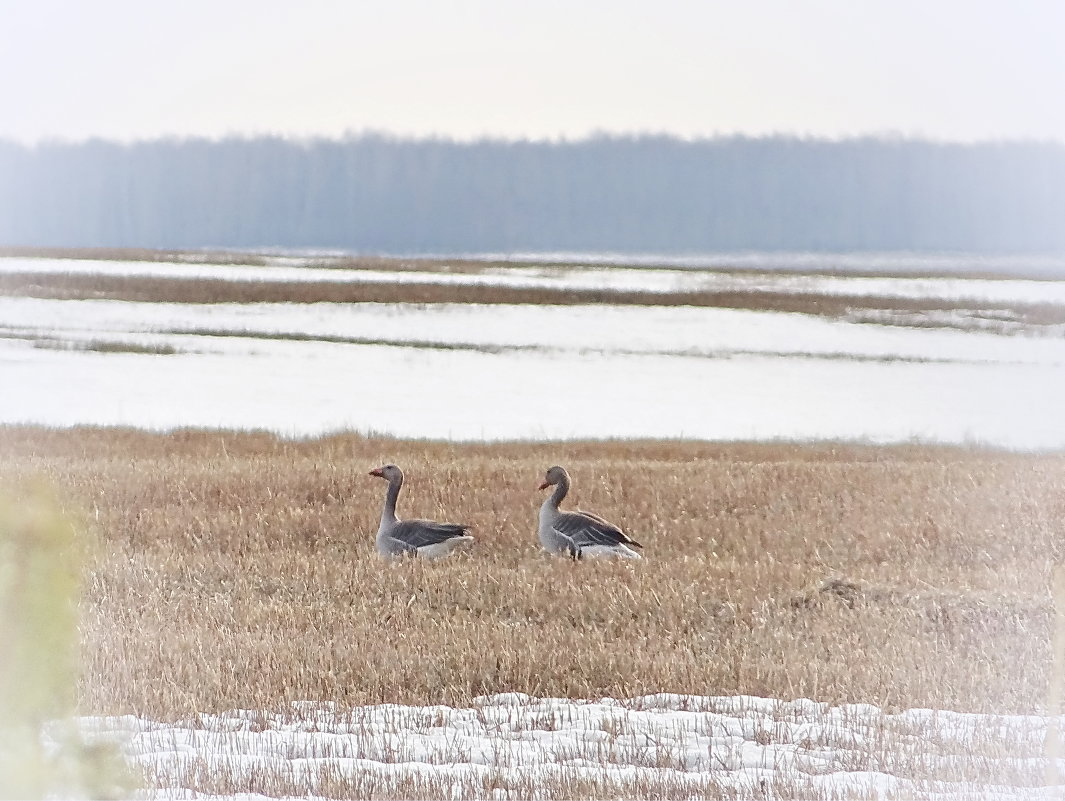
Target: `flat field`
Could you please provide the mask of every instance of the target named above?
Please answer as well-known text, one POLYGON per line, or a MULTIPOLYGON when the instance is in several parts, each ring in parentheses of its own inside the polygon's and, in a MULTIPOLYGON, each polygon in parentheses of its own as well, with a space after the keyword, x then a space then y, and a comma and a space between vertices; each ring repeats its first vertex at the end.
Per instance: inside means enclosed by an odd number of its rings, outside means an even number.
POLYGON ((1001 713, 1043 713, 1051 672, 1052 568, 1065 554, 1065 458, 950 448, 664 442, 462 444, 341 436, 296 442, 256 433, 0 428, 0 484, 9 488, 43 476, 96 536, 83 586, 81 712, 88 715, 135 713, 162 720, 233 709, 278 710, 293 702, 350 706, 386 702, 466 706, 477 696, 512 691, 539 697, 624 698, 659 692, 871 703, 888 712, 915 707, 1001 713), (570 503, 613 519, 646 545, 645 560, 633 563, 578 563, 542 556, 534 536, 542 471, 555 462, 567 466, 575 479, 570 503), (446 561, 383 563, 372 549, 385 484, 365 474, 385 461, 400 464, 408 475, 399 514, 469 523, 478 541, 472 551, 446 561))
POLYGON ((1052 281, 1032 276, 1013 281, 1005 275, 974 270, 940 271, 931 266, 922 271, 893 274, 810 266, 798 276, 788 271, 735 268, 720 270, 679 270, 684 279, 664 283, 647 278, 670 270, 648 270, 633 264, 612 264, 592 282, 568 282, 563 278, 574 269, 597 271, 594 265, 493 260, 378 257, 283 257, 252 253, 79 249, 24 249, 0 247, 0 259, 13 261, 0 266, 0 296, 66 300, 111 299, 145 303, 209 304, 226 303, 326 303, 507 304, 677 306, 798 313, 834 319, 871 320, 906 326, 1046 330, 1065 325, 1065 309, 1052 281), (185 266, 188 274, 139 270, 94 272, 78 262, 86 259, 98 265, 145 264, 185 266), (829 279, 843 281, 830 291, 813 291, 803 282, 829 279), (280 265, 301 267, 286 279, 269 276, 280 265), (225 266, 240 267, 239 278, 226 274, 225 266), (56 268, 55 259, 72 263, 69 271, 56 268), (968 282, 971 286, 958 297, 958 287, 968 282), (898 282, 910 287, 900 294, 898 282), (529 279, 530 270, 541 280, 529 279), (1009 293, 1019 285, 1021 294, 1009 293))
POLYGON ((33 263, 2 265, 4 375, 0 381, 0 495, 30 492, 43 480, 87 534, 80 606, 79 724, 90 743, 116 743, 143 778, 148 797, 477 798, 1053 798, 1065 784, 1061 717, 1063 615, 1051 578, 1065 558, 1065 454, 906 444, 875 446, 830 441, 851 437, 906 443, 911 436, 1045 448, 1060 444, 1062 292, 1059 283, 972 276, 778 275, 739 271, 671 276, 665 271, 611 268, 608 275, 532 264, 332 259, 90 251, 101 264, 45 264, 48 253, 6 253, 33 263), (569 504, 617 521, 647 547, 640 562, 574 562, 541 554, 534 532, 544 470, 565 464, 575 480, 569 504), (399 514, 471 524, 476 545, 444 562, 382 561, 372 547, 386 485, 366 472, 389 461, 406 470, 399 514), (492 444, 320 432, 359 429, 422 437, 510 439, 492 444), (602 435, 684 437, 679 440, 552 441, 602 435), (742 441, 761 436, 820 440, 820 444, 742 441), (225 430, 257 426, 305 439, 225 430), (96 424, 176 428, 171 434, 96 424), (578 426, 552 435, 543 420, 578 426), (460 390, 427 397, 425 385, 460 390))

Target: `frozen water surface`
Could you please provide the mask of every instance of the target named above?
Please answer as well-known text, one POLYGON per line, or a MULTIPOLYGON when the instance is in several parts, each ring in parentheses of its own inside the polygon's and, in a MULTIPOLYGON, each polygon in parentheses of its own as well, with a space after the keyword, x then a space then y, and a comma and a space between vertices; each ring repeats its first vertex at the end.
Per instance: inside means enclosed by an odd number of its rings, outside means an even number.
POLYGON ((337 303, 290 304, 286 303, 214 304, 143 303, 107 300, 72 301, 0 297, 0 334, 57 335, 76 340, 102 338, 173 345, 191 349, 219 347, 201 340, 208 334, 264 339, 344 340, 358 344, 417 344, 499 351, 517 349, 581 353, 692 355, 718 358, 747 354, 881 359, 1065 364, 1065 332, 1046 328, 1027 336, 1003 336, 987 332, 884 325, 863 325, 811 315, 698 307, 593 306, 337 303))
MULTIPOLYGON (((954 326, 942 329, 892 323, 900 313, 878 312, 880 324, 791 313, 691 307, 357 304, 183 304, 0 297, 0 421, 56 425, 99 424, 168 429, 186 426, 270 430, 292 437, 347 430, 462 440, 626 437, 679 437, 709 439, 859 439, 880 442, 920 440, 1038 449, 1065 447, 1065 333, 1059 325, 972 329, 970 312, 946 309, 917 320, 954 326)), ((1034 289, 1062 292, 1058 282, 946 280, 969 286, 972 298, 991 287, 1006 288, 1014 301, 1034 289)), ((145 270, 226 270, 231 266, 143 263, 145 270)), ((128 274, 138 263, 80 262, 128 274)), ((273 267, 238 267, 248 271, 312 269, 284 264, 273 267)), ((841 282, 910 280, 840 278, 841 282)), ((68 260, 30 260, 70 267, 68 260)), ((822 276, 783 276, 803 280, 829 280, 822 276)), ((934 279, 913 279, 915 289, 934 279)), ((20 259, 0 260, 6 270, 20 259)), ((590 274, 572 269, 585 282, 590 274)))

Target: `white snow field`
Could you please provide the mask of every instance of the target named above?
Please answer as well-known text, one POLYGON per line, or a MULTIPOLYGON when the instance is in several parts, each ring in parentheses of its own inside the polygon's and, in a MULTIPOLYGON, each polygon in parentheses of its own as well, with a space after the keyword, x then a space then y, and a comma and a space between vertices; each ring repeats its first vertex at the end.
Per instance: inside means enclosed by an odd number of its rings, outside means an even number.
MULTIPOLYGON (((748 250, 690 254, 557 251, 474 253, 464 257, 481 261, 552 264, 607 265, 627 265, 702 270, 746 270, 792 272, 831 271, 889 275, 924 274, 980 274, 1059 278, 1065 277, 1065 254, 994 254, 970 252, 878 251, 823 252, 819 251, 752 251, 748 250)), ((325 256, 338 254, 320 253, 325 256)))
POLYGON ((118 743, 129 760, 145 772, 149 798, 357 797, 522 798, 810 798, 1040 799, 1065 797, 1065 759, 1049 760, 1043 755, 1049 725, 1062 727, 1060 718, 971 714, 917 709, 890 715, 870 705, 829 706, 809 700, 781 701, 752 697, 700 697, 662 693, 625 700, 573 701, 506 694, 477 698, 470 707, 380 705, 343 709, 328 705, 294 704, 283 714, 239 710, 168 725, 133 716, 82 718, 79 726, 91 741, 118 743))
POLYGON ((184 304, 0 297, 0 423, 119 425, 164 430, 183 427, 265 429, 287 436, 312 436, 339 430, 372 431, 400 436, 474 440, 628 437, 723 439, 836 439, 976 443, 1035 450, 1065 446, 1065 337, 1057 329, 1025 334, 857 323, 811 315, 711 308, 677 307, 326 303, 184 304))
POLYGON ((274 256, 268 266, 0 257, 0 273, 44 272, 182 279, 212 277, 232 281, 385 281, 658 291, 701 288, 897 298, 901 307, 853 308, 838 319, 813 314, 690 306, 320 303, 192 304, 0 297, 0 424, 113 425, 165 430, 185 427, 268 430, 289 437, 350 430, 406 437, 468 440, 620 438, 683 438, 713 440, 858 440, 878 443, 920 441, 1041 450, 1065 447, 1065 328, 1056 315, 1025 317, 1013 305, 1065 306, 1065 281, 732 272, 658 267, 491 266, 472 272, 337 269, 314 266, 308 257, 274 256), (966 300, 967 308, 905 309, 905 299, 966 300))
POLYGON ((1015 335, 953 327, 937 328, 879 324, 859 324, 813 315, 712 307, 595 305, 589 306, 378 303, 233 303, 193 304, 86 299, 62 300, 0 296, 0 334, 31 338, 53 336, 69 342, 116 341, 149 346, 174 346, 177 350, 240 353, 282 339, 302 340, 313 349, 315 342, 428 346, 496 352, 512 350, 632 355, 678 355, 722 359, 742 355, 801 356, 863 360, 1065 365, 1065 326, 1045 326, 1036 331, 1015 335), (221 338, 243 338, 243 345, 221 338))

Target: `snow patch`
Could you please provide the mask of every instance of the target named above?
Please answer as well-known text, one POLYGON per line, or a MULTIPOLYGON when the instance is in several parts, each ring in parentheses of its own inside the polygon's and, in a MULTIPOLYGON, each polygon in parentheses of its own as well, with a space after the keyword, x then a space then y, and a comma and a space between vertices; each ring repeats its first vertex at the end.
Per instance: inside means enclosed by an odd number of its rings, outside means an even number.
POLYGON ((378 792, 426 794, 460 798, 506 798, 511 796, 573 797, 594 787, 601 793, 625 796, 729 794, 740 798, 841 796, 908 797, 1052 798, 1065 791, 1065 759, 1050 765, 1042 753, 1049 725, 1062 727, 1062 719, 914 710, 891 715, 865 703, 833 707, 807 699, 785 701, 747 696, 709 697, 661 693, 624 700, 582 701, 508 693, 478 698, 469 707, 380 705, 345 709, 334 705, 296 704, 280 714, 240 709, 171 725, 133 716, 82 718, 80 724, 87 737, 121 743, 124 753, 150 776, 150 798, 185 798, 198 791, 231 798, 250 798, 252 791, 272 796, 358 794, 372 783, 378 792), (1059 783, 1044 787, 1048 766, 1059 783))

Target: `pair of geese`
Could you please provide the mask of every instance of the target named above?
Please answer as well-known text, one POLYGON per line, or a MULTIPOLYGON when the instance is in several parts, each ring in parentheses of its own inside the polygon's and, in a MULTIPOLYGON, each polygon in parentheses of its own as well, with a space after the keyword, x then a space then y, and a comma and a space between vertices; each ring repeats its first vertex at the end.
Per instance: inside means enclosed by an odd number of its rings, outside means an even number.
MULTIPOLYGON (((634 549, 643 547, 613 524, 595 514, 579 511, 563 512, 558 507, 570 489, 570 476, 564 468, 555 465, 547 471, 540 490, 555 486, 555 490, 544 502, 539 513, 538 538, 545 551, 578 559, 585 557, 613 556, 627 558, 642 558, 634 549)), ((403 481, 403 473, 395 464, 389 464, 370 471, 369 475, 387 479, 388 488, 376 540, 376 549, 385 558, 414 555, 432 559, 446 557, 457 547, 473 542, 474 538, 467 534, 468 526, 417 519, 401 520, 396 516, 396 504, 403 481)))

